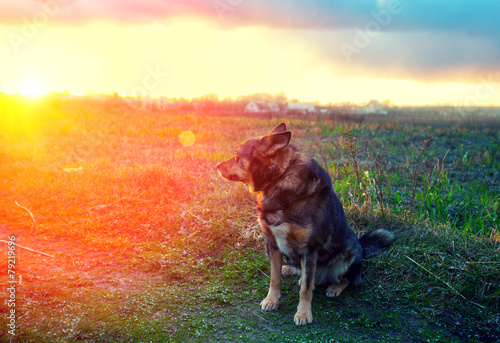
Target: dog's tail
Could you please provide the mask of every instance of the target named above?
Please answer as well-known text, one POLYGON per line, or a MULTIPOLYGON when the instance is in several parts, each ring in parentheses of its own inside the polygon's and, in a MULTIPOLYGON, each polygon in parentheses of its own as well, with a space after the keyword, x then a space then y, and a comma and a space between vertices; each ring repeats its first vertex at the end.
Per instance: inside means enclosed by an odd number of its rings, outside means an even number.
POLYGON ((389 247, 393 242, 396 238, 396 234, 389 230, 383 228, 379 228, 365 234, 359 239, 363 249, 363 258, 368 258, 382 251, 382 249, 389 247))

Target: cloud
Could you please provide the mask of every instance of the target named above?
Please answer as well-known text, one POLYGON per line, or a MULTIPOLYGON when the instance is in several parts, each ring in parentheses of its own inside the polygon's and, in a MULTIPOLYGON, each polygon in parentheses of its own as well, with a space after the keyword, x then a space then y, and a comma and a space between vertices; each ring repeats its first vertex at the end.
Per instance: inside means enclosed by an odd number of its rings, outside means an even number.
POLYGON ((62 23, 66 25, 77 24, 87 21, 93 21, 97 19, 104 19, 121 22, 122 24, 146 22, 156 20, 162 20, 181 15, 191 14, 208 16, 214 12, 209 2, 198 0, 151 0, 147 1, 131 0, 107 0, 101 1, 95 0, 25 0, 7 1, 0 1, 0 23, 9 24, 23 24, 26 20, 30 21, 41 11, 49 14, 54 23, 62 23))
POLYGON ((2 21, 19 20, 44 6, 60 6, 68 9, 61 18, 71 19, 79 18, 92 20, 94 16, 133 21, 159 19, 178 14, 195 14, 207 16, 219 20, 221 11, 226 14, 223 19, 244 25, 250 22, 261 25, 303 28, 328 28, 343 29, 359 25, 371 19, 372 13, 391 7, 397 7, 402 9, 394 19, 393 28, 398 30, 427 29, 482 31, 486 28, 500 28, 500 24, 497 19, 500 12, 500 3, 495 0, 481 0, 472 2, 468 0, 454 0, 453 2, 441 0, 359 0, 355 1, 339 0, 319 0, 306 2, 301 0, 150 0, 143 1, 137 0, 29 0, 4 1, 0 2, 2 21))
POLYGON ((409 77, 430 80, 443 77, 452 80, 463 80, 500 72, 500 0, 452 0, 318 0, 314 1, 292 0, 119 0, 26 0, 0 1, 0 23, 26 25, 43 19, 43 13, 48 13, 50 25, 57 24, 75 26, 98 19, 111 21, 124 26, 156 22, 166 25, 185 16, 201 18, 214 24, 221 31, 245 27, 264 27, 272 29, 290 31, 291 39, 300 41, 316 51, 318 62, 328 64, 344 73, 367 73, 389 77, 409 77))
POLYGON ((326 31, 314 39, 318 41, 328 42, 328 44, 317 44, 319 51, 319 59, 325 61, 335 61, 342 73, 361 74, 368 72, 373 76, 391 78, 414 78, 429 81, 443 79, 454 81, 474 81, 478 78, 493 74, 500 74, 500 45, 495 44, 487 37, 474 37, 461 33, 435 32, 431 31, 395 32, 372 34, 364 30, 326 31))
MULTIPOLYGON (((462 0, 448 1, 432 0, 390 0, 368 1, 342 1, 334 0, 326 2, 314 2, 307 8, 302 8, 304 22, 300 31, 307 37, 301 38, 310 40, 319 52, 319 61, 330 65, 338 73, 354 75, 369 75, 388 78, 414 78, 427 81, 442 79, 453 81, 476 81, 481 78, 491 78, 494 74, 494 80, 500 81, 500 2, 488 0, 473 2, 462 0)), ((299 9, 295 9, 292 13, 300 13, 299 9)))
POLYGON ((474 36, 481 35, 499 40, 500 24, 500 2, 496 0, 456 0, 452 1, 436 0, 318 0, 314 1, 292 0, 148 0, 25 0, 7 1, 0 1, 0 23, 20 23, 25 18, 30 19, 37 11, 59 7, 58 14, 55 20, 67 23, 100 18, 136 23, 157 20, 167 20, 174 16, 185 15, 201 16, 215 21, 222 25, 235 27, 240 26, 255 25, 291 29, 331 29, 342 30, 365 26, 369 22, 373 20, 375 15, 389 11, 391 17, 383 30, 390 31, 422 31, 459 32, 474 36))

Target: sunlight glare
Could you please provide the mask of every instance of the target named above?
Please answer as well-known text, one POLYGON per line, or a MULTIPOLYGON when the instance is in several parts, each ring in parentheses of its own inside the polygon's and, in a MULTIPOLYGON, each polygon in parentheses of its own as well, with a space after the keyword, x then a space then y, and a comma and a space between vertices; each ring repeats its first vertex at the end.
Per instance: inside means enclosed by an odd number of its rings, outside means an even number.
POLYGON ((35 96, 42 95, 47 93, 43 88, 41 82, 37 79, 30 79, 25 82, 21 91, 20 92, 21 94, 31 96, 35 96))

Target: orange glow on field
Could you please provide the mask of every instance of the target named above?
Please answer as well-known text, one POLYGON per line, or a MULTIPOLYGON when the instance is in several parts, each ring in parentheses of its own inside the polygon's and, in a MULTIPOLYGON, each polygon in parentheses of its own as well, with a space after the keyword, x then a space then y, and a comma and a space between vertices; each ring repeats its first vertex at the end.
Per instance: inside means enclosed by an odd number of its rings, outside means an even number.
MULTIPOLYGON (((1 115, 0 120, 0 132, 4 132, 10 134, 27 134, 31 133, 38 128, 39 124, 38 118, 43 110, 40 105, 40 100, 36 98, 32 98, 24 96, 15 96, 9 97, 0 95, 0 111, 1 115)), ((29 95, 35 95, 33 93, 29 95)))

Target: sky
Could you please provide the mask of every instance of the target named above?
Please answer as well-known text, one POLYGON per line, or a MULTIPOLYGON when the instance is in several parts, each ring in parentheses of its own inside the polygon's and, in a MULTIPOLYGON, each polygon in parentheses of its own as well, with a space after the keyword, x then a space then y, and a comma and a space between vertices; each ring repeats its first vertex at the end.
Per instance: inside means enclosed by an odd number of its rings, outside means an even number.
POLYGON ((139 96, 143 95, 192 98, 215 92, 221 98, 262 92, 273 94, 284 92, 288 97, 306 101, 363 103, 372 99, 389 100, 398 105, 450 104, 455 106, 500 105, 500 1, 496 0, 263 0, 36 0, 0 0, 0 93, 42 94, 53 91, 75 94, 118 93, 123 96, 139 96))

